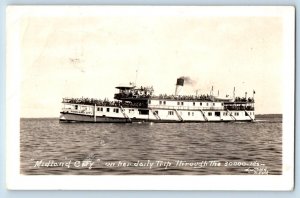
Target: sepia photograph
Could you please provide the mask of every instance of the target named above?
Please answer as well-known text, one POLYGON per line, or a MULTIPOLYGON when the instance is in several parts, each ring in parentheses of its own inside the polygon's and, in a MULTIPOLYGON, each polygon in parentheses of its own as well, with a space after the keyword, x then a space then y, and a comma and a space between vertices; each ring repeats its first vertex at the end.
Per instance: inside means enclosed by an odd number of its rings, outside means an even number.
POLYGON ((7 14, 7 139, 9 155, 7 159, 8 185, 15 189, 43 189, 60 188, 105 189, 189 189, 217 190, 228 189, 241 190, 258 189, 289 190, 293 188, 294 154, 294 51, 295 9, 288 6, 248 7, 160 6, 7 6, 7 14), (81 184, 87 181, 92 185, 81 184))

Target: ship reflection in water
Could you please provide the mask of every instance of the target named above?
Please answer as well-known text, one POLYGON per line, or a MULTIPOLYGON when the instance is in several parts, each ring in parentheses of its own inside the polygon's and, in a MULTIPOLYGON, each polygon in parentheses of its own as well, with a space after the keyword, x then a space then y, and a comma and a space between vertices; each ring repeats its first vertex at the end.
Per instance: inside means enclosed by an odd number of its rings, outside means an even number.
POLYGON ((266 174, 277 175, 282 174, 282 115, 262 116, 257 115, 256 122, 248 123, 243 122, 223 123, 146 123, 119 124, 109 123, 105 124, 89 123, 63 124, 54 119, 21 119, 21 174, 36 175, 52 174, 75 175, 129 175, 142 174, 165 175, 207 175, 214 174, 233 175, 266 174))

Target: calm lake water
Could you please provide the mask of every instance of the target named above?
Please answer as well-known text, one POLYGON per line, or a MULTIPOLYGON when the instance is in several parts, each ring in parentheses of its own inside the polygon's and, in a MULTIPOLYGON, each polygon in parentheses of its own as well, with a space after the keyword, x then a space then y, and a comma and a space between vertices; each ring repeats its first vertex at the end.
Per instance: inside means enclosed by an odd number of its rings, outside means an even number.
POLYGON ((58 119, 21 119, 21 174, 34 175, 62 174, 67 175, 132 175, 141 174, 164 175, 208 175, 212 174, 231 175, 267 174, 276 175, 282 174, 282 115, 264 115, 256 117, 257 121, 253 123, 234 122, 230 123, 144 123, 122 124, 80 123, 59 123, 58 119))

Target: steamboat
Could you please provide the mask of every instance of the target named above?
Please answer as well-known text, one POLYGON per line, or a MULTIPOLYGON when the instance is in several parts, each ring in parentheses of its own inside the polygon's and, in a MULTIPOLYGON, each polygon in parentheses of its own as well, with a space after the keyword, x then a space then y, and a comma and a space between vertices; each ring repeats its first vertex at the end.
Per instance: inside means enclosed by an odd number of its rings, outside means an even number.
POLYGON ((185 79, 182 77, 177 79, 175 93, 174 95, 154 95, 153 87, 138 87, 132 84, 128 86, 118 86, 115 88, 119 91, 114 95, 114 100, 112 101, 106 99, 102 100, 89 98, 63 98, 62 103, 63 106, 60 113, 60 122, 81 122, 104 123, 121 123, 144 122, 226 122, 245 121, 250 122, 255 120, 254 103, 254 90, 252 98, 247 98, 247 92, 244 97, 235 97, 235 88, 232 97, 226 96, 225 98, 221 98, 212 94, 200 95, 180 95, 179 92, 184 85, 185 79))

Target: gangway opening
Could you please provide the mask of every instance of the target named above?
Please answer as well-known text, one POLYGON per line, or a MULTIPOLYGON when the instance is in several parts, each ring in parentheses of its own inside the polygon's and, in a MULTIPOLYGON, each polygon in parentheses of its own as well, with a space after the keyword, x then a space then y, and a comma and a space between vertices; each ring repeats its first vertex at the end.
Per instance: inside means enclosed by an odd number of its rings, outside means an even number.
POLYGON ((161 120, 161 119, 158 114, 157 112, 152 109, 151 110, 151 111, 157 120, 161 120))
POLYGON ((181 121, 182 123, 183 119, 182 117, 181 117, 176 109, 174 109, 175 112, 180 122, 181 121))
POLYGON ((120 107, 121 111, 124 117, 130 121, 131 123, 131 120, 129 116, 125 113, 125 109, 121 106, 120 107))
POLYGON ((208 121, 208 118, 207 118, 202 110, 203 109, 199 109, 202 114, 203 118, 204 116, 205 121, 208 121))
POLYGON ((255 121, 254 120, 245 109, 245 113, 247 117, 248 116, 251 120, 251 121, 255 121))
POLYGON ((232 118, 236 121, 236 118, 232 115, 232 111, 231 113, 227 108, 227 111, 231 117, 232 118))

